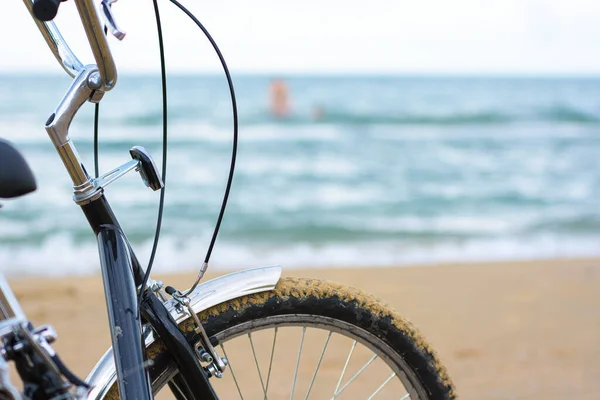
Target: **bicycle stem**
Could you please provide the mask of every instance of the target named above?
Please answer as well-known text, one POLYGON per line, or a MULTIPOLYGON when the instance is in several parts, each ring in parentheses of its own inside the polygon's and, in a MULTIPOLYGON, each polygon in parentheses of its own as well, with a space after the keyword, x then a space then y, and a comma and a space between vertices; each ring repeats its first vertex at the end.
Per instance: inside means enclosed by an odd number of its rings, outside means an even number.
POLYGON ((97 102, 102 98, 103 92, 99 90, 101 86, 99 73, 97 67, 93 65, 84 67, 75 78, 65 95, 53 114, 48 119, 45 128, 70 176, 74 186, 74 201, 79 205, 84 205, 96 199, 102 195, 102 190, 96 187, 92 179, 85 169, 74 144, 69 137, 68 130, 74 117, 83 104, 88 101, 97 102))
MULTIPOLYGON (((118 226, 117 220, 103 196, 103 187, 130 170, 138 167, 139 161, 132 161, 96 179, 90 177, 86 170, 74 144, 69 135, 69 128, 77 112, 85 102, 99 102, 104 94, 101 87, 99 71, 95 65, 88 65, 81 70, 72 82, 65 95, 46 123, 45 128, 65 167, 73 183, 74 200, 82 209, 95 234, 98 234, 99 226, 103 224, 113 224, 118 226)), ((140 284, 143 276, 143 271, 133 251, 131 253, 136 284, 140 284)))

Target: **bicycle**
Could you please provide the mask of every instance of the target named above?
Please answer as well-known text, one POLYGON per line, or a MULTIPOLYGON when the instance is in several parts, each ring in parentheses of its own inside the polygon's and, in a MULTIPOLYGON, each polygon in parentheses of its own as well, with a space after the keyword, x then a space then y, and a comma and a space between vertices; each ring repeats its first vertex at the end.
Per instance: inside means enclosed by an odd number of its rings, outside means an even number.
MULTIPOLYGON (((149 278, 149 268, 144 272, 104 194, 105 187, 131 170, 138 170, 145 184, 155 191, 164 189, 161 173, 144 147, 136 146, 129 150, 132 160, 106 174, 92 178, 86 170, 68 133, 69 126, 80 107, 87 102, 96 103, 117 84, 117 70, 106 39, 106 29, 117 38, 123 38, 111 10, 112 0, 102 0, 98 11, 91 0, 74 0, 97 64, 83 65, 71 50, 52 21, 62 0, 24 0, 44 38, 62 67, 73 79, 65 96, 45 124, 45 128, 73 182, 75 203, 80 206, 97 238, 113 346, 101 359, 85 381, 78 378, 65 366, 50 345, 57 335, 50 326, 35 329, 28 321, 6 281, 0 273, 0 393, 3 398, 22 398, 8 378, 7 361, 14 361, 24 385, 23 396, 27 398, 60 398, 99 399, 116 397, 148 399, 167 385, 177 399, 255 398, 308 396, 357 398, 444 399, 456 397, 453 384, 434 352, 411 324, 377 299, 357 289, 319 280, 281 277, 282 268, 278 266, 245 270, 200 283, 208 266, 208 255, 191 289, 182 292, 149 278), (283 364, 277 342, 288 346, 293 343, 293 356, 284 355, 283 364), (260 351, 268 356, 268 368, 260 367, 260 351), (356 371, 349 379, 343 379, 350 370, 356 371), (318 347, 306 345, 317 341, 318 347), (339 369, 330 367, 338 361, 339 369)), ((0 140, 0 198, 18 197, 35 190, 35 180, 25 160, 10 143, 0 140)))

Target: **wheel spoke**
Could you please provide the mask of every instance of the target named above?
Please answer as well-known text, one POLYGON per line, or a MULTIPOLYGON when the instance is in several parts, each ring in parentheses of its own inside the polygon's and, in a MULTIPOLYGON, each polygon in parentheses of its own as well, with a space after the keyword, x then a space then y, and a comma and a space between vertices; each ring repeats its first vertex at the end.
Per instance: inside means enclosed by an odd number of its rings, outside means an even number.
POLYGON ((399 399, 401 400, 405 400, 409 398, 410 397, 410 393, 405 394, 402 398, 399 399))
POLYGON ((352 377, 337 393, 335 393, 333 398, 331 399, 334 399, 342 393, 348 385, 354 381, 377 357, 377 354, 374 354, 372 358, 352 377))
POLYGON ((302 330, 302 335, 299 348, 297 362, 295 370, 294 378, 290 398, 290 400, 292 400, 295 388, 297 377, 301 355, 306 329, 305 325, 302 330))
POLYGON ((264 398, 267 399, 267 394, 265 386, 262 377, 257 359, 257 358, 254 346, 251 335, 251 333, 248 333, 248 335, 252 350, 255 362, 259 376, 264 395, 264 398))
POLYGON ((329 331, 326 341, 321 354, 315 371, 311 381, 306 395, 305 400, 308 400, 310 393, 317 375, 320 366, 324 356, 327 347, 333 331, 329 331))
POLYGON ((274 333, 274 337, 273 341, 272 350, 271 354, 269 367, 265 390, 265 395, 264 399, 266 400, 267 399, 266 394, 268 391, 269 384, 272 366, 276 341, 277 337, 278 329, 278 327, 275 327, 274 333))
POLYGON ((342 371, 334 391, 334 397, 335 397, 342 380, 351 357, 355 347, 356 347, 357 342, 358 341, 354 340, 345 364, 342 371))
POLYGON ((394 372, 387 378, 367 400, 369 400, 373 399, 376 395, 376 394, 380 392, 385 385, 397 374, 394 372))
POLYGON ((176 399, 180 400, 181 399, 186 399, 186 397, 179 385, 176 383, 175 378, 168 383, 169 388, 170 388, 173 395, 174 395, 176 399))
POLYGON ((228 362, 228 366, 230 370, 235 384, 237 389, 240 396, 240 399, 243 400, 243 396, 236 378, 234 371, 232 367, 231 359, 228 357, 224 346, 221 342, 220 346, 228 362))

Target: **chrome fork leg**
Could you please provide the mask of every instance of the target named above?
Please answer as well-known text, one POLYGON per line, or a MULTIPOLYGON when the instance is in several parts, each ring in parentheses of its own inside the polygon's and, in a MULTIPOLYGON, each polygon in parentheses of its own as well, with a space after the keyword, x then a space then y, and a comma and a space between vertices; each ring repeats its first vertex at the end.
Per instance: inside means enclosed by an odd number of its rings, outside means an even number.
POLYGON ((117 368, 118 384, 121 399, 152 399, 148 376, 145 369, 144 358, 141 335, 141 326, 137 310, 137 297, 132 264, 128 245, 119 228, 113 225, 104 225, 98 234, 98 241, 111 333, 115 362, 117 368))

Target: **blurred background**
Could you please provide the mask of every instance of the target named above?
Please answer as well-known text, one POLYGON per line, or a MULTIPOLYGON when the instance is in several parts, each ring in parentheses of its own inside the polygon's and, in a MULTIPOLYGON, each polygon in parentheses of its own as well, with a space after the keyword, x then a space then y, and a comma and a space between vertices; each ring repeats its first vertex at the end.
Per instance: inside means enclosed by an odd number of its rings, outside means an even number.
MULTIPOLYGON (((402 3, 306 2, 290 5, 266 1, 189 5, 216 38, 231 68, 238 98, 240 117, 239 157, 231 198, 213 260, 216 267, 231 268, 277 263, 289 266, 371 266, 597 256, 600 236, 600 171, 597 167, 600 119, 600 57, 594 49, 600 35, 595 3, 580 1, 576 6, 560 2, 518 1, 489 4, 475 1, 402 3)), ((14 19, 0 27, 0 34, 6 38, 19 34, 19 41, 3 40, 0 79, 0 120, 3 137, 15 142, 31 162, 39 182, 39 191, 16 204, 6 203, 0 226, 0 261, 6 274, 90 274, 98 271, 95 240, 79 210, 72 204, 69 180, 42 127, 70 81, 60 70, 21 3, 7 4, 14 19), (57 247, 70 249, 56 254, 57 247)), ((216 56, 197 27, 167 2, 162 7, 169 75, 169 146, 166 206, 157 270, 164 272, 195 269, 203 258, 222 197, 231 153, 232 115, 227 85, 216 56)), ((121 1, 114 11, 128 34, 125 41, 111 43, 121 74, 117 88, 102 101, 100 129, 100 168, 103 173, 127 161, 129 147, 143 144, 161 164, 161 105, 157 39, 151 3, 121 1)), ((134 173, 111 186, 106 193, 142 260, 148 258, 157 214, 158 195, 146 189, 134 173)), ((92 144, 93 107, 84 107, 70 130, 89 169, 93 171, 92 144)), ((77 52, 92 60, 73 5, 67 2, 56 20, 77 52)))
MULTIPOLYGON (((342 281, 382 297, 423 331, 450 371, 462 399, 600 399, 600 295, 600 206, 600 51, 600 2, 585 0, 427 1, 313 1, 292 2, 231 0, 224 2, 185 1, 214 36, 230 67, 238 99, 240 130, 237 168, 227 212, 211 260, 210 274, 269 264, 283 264, 286 274, 342 281)), ((73 203, 70 181, 42 127, 70 83, 41 38, 21 2, 4 2, 0 34, 0 137, 11 140, 25 155, 37 176, 39 189, 25 198, 6 202, 0 213, 0 266, 35 324, 51 322, 64 337, 56 346, 67 363, 84 376, 109 344, 95 239, 78 207, 73 203)), ((225 187, 232 146, 232 116, 227 84, 216 56, 198 29, 168 2, 161 2, 168 71, 169 139, 165 217, 155 267, 167 283, 184 289, 204 258, 225 187)), ((160 166, 162 126, 158 44, 151 0, 120 0, 113 9, 127 36, 123 42, 110 40, 121 75, 117 87, 104 97, 100 109, 100 172, 106 172, 126 162, 132 145, 146 146, 160 166)), ((107 188, 106 193, 142 263, 148 260, 155 227, 159 195, 146 188, 133 172, 107 188)), ((72 0, 63 4, 56 22, 85 62, 92 61, 72 0)), ((85 106, 70 128, 88 171, 92 171, 93 107, 85 106)))

